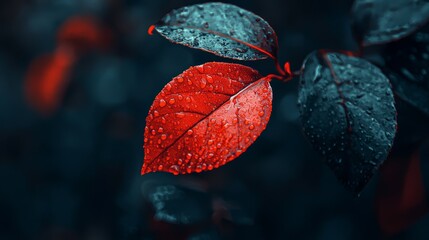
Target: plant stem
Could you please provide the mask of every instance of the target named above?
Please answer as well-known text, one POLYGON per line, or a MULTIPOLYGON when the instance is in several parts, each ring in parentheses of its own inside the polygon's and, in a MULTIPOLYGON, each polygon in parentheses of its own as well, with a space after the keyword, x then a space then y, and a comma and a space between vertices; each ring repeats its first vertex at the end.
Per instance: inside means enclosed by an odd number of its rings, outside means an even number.
POLYGON ((278 72, 281 76, 286 76, 286 73, 280 65, 278 59, 279 58, 275 58, 274 60, 276 67, 276 68, 278 72))

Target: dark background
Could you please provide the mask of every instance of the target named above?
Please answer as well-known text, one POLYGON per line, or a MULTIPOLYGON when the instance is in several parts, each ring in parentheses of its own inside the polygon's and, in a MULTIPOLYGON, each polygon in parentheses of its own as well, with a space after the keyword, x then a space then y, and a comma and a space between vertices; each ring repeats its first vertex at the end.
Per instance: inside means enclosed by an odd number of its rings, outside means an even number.
MULTIPOLYGON (((290 85, 273 81, 274 100, 272 116, 266 130, 247 152, 231 163, 210 172, 175 177, 166 173, 153 173, 141 176, 143 133, 146 116, 153 99, 165 84, 188 67, 210 61, 231 61, 179 45, 172 44, 158 35, 147 36, 147 28, 172 9, 205 1, 91 0, 17 0, 0 2, 0 239, 160 239, 163 235, 181 239, 184 230, 189 239, 378 239, 382 237, 375 218, 374 203, 377 175, 359 197, 345 190, 304 138, 301 132, 296 103, 297 93, 297 78, 290 85), (77 15, 93 15, 112 31, 113 42, 107 50, 90 52, 78 60, 70 75, 70 83, 58 109, 49 116, 42 115, 29 106, 24 95, 24 80, 30 63, 39 56, 55 50, 57 29, 69 18, 77 15), (214 217, 229 215, 228 220, 214 220, 190 227, 185 224, 163 223, 152 218, 154 211, 153 193, 158 185, 178 186, 198 193, 194 201, 211 202, 207 208, 191 203, 192 194, 180 203, 172 203, 174 208, 189 207, 189 217, 207 211, 214 217)), ((229 2, 256 13, 268 21, 278 34, 281 61, 290 61, 293 69, 297 70, 308 53, 319 48, 357 50, 350 28, 350 0, 238 0, 229 2)), ((429 215, 394 239, 429 239, 429 215)), ((254 67, 264 74, 272 73, 276 70, 270 60, 242 63, 254 67)))

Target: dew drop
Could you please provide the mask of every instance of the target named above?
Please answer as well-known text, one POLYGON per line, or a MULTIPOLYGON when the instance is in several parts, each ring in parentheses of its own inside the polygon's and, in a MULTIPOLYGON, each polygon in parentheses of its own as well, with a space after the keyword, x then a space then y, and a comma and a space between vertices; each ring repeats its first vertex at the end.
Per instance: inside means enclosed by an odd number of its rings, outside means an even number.
POLYGON ((159 106, 162 107, 166 106, 166 101, 163 99, 162 98, 159 102, 159 106))
POLYGON ((181 77, 177 77, 177 81, 180 83, 181 83, 185 80, 181 77))
POLYGON ((201 88, 205 88, 207 84, 207 83, 205 78, 202 78, 201 81, 200 86, 201 88))
POLYGON ((159 133, 162 133, 164 129, 161 127, 159 127, 158 130, 159 133))
POLYGON ((172 97, 169 101, 169 104, 174 104, 175 103, 175 99, 173 98, 172 97))
POLYGON ((159 165, 158 167, 158 171, 162 171, 163 169, 163 165, 159 165))
POLYGON ((253 124, 249 126, 249 130, 253 130, 255 127, 253 124))
POLYGON ((156 131, 155 130, 151 130, 151 134, 154 135, 156 134, 156 131))
POLYGON ((207 82, 209 83, 213 83, 214 81, 212 76, 208 75, 207 78, 207 82))
POLYGON ((192 135, 193 134, 193 130, 189 129, 187 132, 188 135, 192 135))
POLYGON ((155 110, 154 112, 154 116, 157 117, 159 116, 159 112, 155 110))
POLYGON ((161 136, 161 140, 163 140, 167 139, 167 135, 166 134, 162 134, 161 136))
POLYGON ((204 73, 204 67, 202 65, 198 65, 200 66, 195 67, 199 73, 202 73, 200 74, 204 73))
POLYGON ((174 174, 174 175, 178 175, 179 173, 179 166, 177 165, 172 165, 170 168, 170 172, 174 174))
POLYGON ((243 53, 247 52, 247 49, 240 48, 236 48, 234 49, 236 52, 243 53))
POLYGON ((186 97, 185 100, 186 102, 190 103, 191 102, 191 98, 190 97, 186 97))
POLYGON ((179 118, 184 118, 185 116, 186 115, 182 112, 178 112, 177 114, 176 112, 176 117, 179 118))

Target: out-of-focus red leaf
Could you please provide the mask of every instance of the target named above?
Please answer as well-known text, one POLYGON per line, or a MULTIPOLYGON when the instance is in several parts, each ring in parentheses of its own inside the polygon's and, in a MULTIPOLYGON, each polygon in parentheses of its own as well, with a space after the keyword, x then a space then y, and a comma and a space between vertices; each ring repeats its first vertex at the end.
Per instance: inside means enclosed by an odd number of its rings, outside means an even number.
POLYGON ((376 199, 376 210, 379 224, 383 233, 387 235, 394 235, 404 230, 415 222, 429 211, 420 165, 420 158, 418 148, 405 156, 391 157, 381 169, 380 178, 376 199))
POLYGON ((173 174, 199 172, 219 167, 236 158, 248 148, 257 138, 265 128, 270 116, 272 108, 272 92, 268 79, 262 78, 257 71, 245 66, 237 64, 213 62, 190 68, 175 78, 165 86, 155 99, 147 117, 144 138, 144 162, 141 172, 143 174, 156 171, 165 171, 173 174))
POLYGON ((74 16, 66 21, 60 28, 58 32, 57 38, 59 46, 65 44, 69 45, 79 52, 85 51, 89 49, 99 49, 104 50, 108 48, 110 44, 111 40, 111 35, 109 31, 105 28, 100 25, 94 18, 87 16, 74 16))
POLYGON ((57 107, 62 98, 64 90, 68 83, 70 71, 76 59, 74 52, 70 49, 66 47, 60 47, 53 53, 44 55, 34 60, 31 64, 27 73, 25 84, 25 93, 28 103, 41 113, 47 115, 54 111, 57 107))

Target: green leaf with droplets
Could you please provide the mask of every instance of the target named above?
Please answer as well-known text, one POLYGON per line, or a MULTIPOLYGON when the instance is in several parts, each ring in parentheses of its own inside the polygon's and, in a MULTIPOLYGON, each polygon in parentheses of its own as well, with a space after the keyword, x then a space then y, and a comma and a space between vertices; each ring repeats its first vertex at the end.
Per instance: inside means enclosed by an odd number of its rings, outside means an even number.
POLYGON ((396 113, 393 95, 389 81, 378 68, 365 60, 337 53, 331 53, 323 51, 318 51, 309 55, 304 64, 300 81, 299 96, 299 105, 304 132, 314 146, 326 159, 327 165, 331 168, 342 183, 349 189, 357 193, 361 191, 375 172, 387 157, 392 145, 396 131, 396 113))
POLYGON ((189 47, 203 50, 223 57, 241 60, 257 60, 269 57, 274 59, 277 55, 278 43, 277 37, 273 29, 265 20, 251 12, 240 8, 234 5, 215 2, 217 3, 207 3, 194 5, 185 7, 172 11, 163 17, 155 26, 155 30, 163 36, 173 42, 181 44, 189 47))

